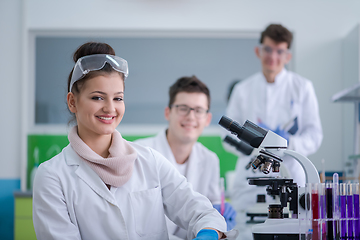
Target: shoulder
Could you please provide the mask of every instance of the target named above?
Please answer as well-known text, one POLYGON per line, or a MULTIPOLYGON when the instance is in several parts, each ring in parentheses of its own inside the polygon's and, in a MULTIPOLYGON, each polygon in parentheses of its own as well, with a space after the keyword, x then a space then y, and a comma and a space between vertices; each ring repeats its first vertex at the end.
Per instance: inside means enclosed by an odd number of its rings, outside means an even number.
POLYGON ((155 137, 145 137, 147 138, 143 138, 135 140, 134 143, 144 146, 153 146, 155 141, 155 137))
POLYGON ((144 144, 143 143, 144 141, 145 143, 147 139, 140 139, 133 142, 128 141, 129 144, 134 148, 138 155, 143 156, 147 156, 152 155, 152 153, 151 148, 144 144))
POLYGON ((68 145, 58 154, 52 158, 44 162, 39 165, 39 170, 41 171, 42 169, 50 171, 53 169, 54 170, 61 168, 63 168, 64 165, 66 165, 66 161, 65 159, 68 151, 73 151, 70 145, 68 145))
POLYGON ((241 91, 244 92, 248 92, 248 90, 251 86, 256 85, 263 80, 263 76, 261 72, 258 72, 241 81, 234 86, 234 90, 232 90, 237 92, 241 91))
POLYGON ((72 153, 70 152, 72 151, 76 154, 73 150, 69 144, 68 146, 64 148, 61 152, 52 158, 40 164, 36 173, 36 177, 38 180, 39 178, 42 183, 42 185, 46 185, 50 181, 52 180, 58 182, 63 178, 63 176, 70 174, 70 165, 74 165, 68 163, 67 160, 72 153))
POLYGON ((161 153, 151 147, 147 146, 148 145, 143 145, 137 142, 129 142, 130 145, 134 148, 138 155, 138 160, 144 162, 151 162, 155 161, 159 162, 163 161, 164 158, 161 153))
POLYGON ((154 149, 150 147, 141 145, 136 143, 130 143, 137 153, 137 157, 135 161, 135 165, 134 166, 137 171, 141 171, 143 173, 158 174, 161 172, 165 172, 172 168, 173 166, 161 153, 154 149))
POLYGON ((288 77, 291 81, 291 84, 295 86, 295 87, 302 88, 312 88, 313 86, 312 82, 308 79, 296 73, 289 71, 287 73, 288 77))
POLYGON ((219 159, 216 153, 210 150, 201 143, 199 142, 197 142, 194 144, 193 151, 194 149, 197 153, 208 161, 219 161, 219 159))
POLYGON ((146 146, 156 149, 158 149, 160 144, 161 147, 166 141, 166 130, 162 130, 154 136, 138 139, 134 141, 134 142, 144 146, 146 146))

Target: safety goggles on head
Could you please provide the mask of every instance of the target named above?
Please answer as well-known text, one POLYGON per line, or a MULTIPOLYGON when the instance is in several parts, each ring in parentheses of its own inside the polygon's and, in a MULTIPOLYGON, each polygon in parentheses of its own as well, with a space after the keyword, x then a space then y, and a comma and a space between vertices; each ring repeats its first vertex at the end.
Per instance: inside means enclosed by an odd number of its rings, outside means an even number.
POLYGON ((95 55, 90 55, 79 58, 76 63, 74 67, 70 83, 70 86, 69 91, 71 92, 73 84, 84 77, 91 71, 95 71, 100 70, 104 67, 106 63, 110 64, 111 67, 115 70, 124 74, 125 78, 128 77, 129 72, 128 71, 128 64, 126 60, 121 58, 117 56, 106 54, 93 54, 95 55))
POLYGON ((264 45, 260 45, 261 54, 263 54, 268 55, 268 56, 273 54, 274 50, 276 54, 279 58, 283 58, 287 56, 290 52, 290 50, 286 49, 276 49, 275 47, 275 49, 269 46, 264 45))

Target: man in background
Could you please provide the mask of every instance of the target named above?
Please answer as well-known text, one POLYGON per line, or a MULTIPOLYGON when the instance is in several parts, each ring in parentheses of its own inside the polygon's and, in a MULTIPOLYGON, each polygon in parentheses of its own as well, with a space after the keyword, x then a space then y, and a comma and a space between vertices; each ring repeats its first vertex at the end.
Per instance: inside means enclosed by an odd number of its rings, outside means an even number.
MULTIPOLYGON (((236 212, 229 203, 226 202, 223 210, 220 205, 221 195, 219 183, 220 183, 220 177, 219 160, 216 154, 208 149, 197 141, 204 128, 210 124, 212 116, 209 111, 210 107, 210 92, 206 85, 195 76, 190 77, 183 77, 177 80, 169 89, 169 101, 168 105, 165 109, 165 117, 168 122, 168 127, 154 137, 137 140, 136 142, 145 146, 151 147, 163 154, 193 186, 194 190, 197 191, 207 197, 218 211, 222 213, 228 225, 228 230, 233 228, 235 225, 236 212)), ((168 231, 171 239, 186 239, 186 231, 167 219, 168 231)))
MULTIPOLYGON (((293 72, 286 70, 285 65, 291 60, 292 56, 290 49, 293 37, 292 33, 280 24, 270 24, 261 34, 260 45, 255 48, 255 53, 261 62, 262 70, 237 84, 233 90, 226 111, 226 115, 235 121, 241 124, 248 120, 285 138, 288 142, 288 148, 306 156, 315 153, 321 145, 323 136, 319 113, 318 103, 312 82, 305 78, 293 72)), ((247 170, 246 166, 252 156, 248 157, 240 154, 237 164, 235 180, 231 200, 238 214, 238 223, 248 229, 245 224, 246 212, 255 205, 257 194, 266 194, 265 187, 251 186, 247 183, 247 177, 267 177, 262 173, 247 170)), ((305 173, 300 164, 294 159, 288 156, 281 165, 287 172, 288 177, 292 178, 299 186, 305 186, 305 173)), ((267 201, 272 201, 268 195, 267 201)), ((228 150, 233 147, 225 146, 228 150)))

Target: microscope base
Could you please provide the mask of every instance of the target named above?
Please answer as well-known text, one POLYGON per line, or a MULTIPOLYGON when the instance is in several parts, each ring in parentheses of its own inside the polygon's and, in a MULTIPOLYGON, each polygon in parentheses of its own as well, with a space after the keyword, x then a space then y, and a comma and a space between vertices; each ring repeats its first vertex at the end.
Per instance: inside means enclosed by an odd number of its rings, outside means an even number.
POLYGON ((291 219, 287 218, 279 219, 268 219, 264 223, 260 224, 256 224, 252 227, 252 231, 254 240, 274 240, 272 239, 281 240, 299 240, 299 236, 301 232, 301 239, 305 240, 305 236, 306 228, 304 224, 301 227, 298 219, 291 219))
MULTIPOLYGON (((253 236, 254 240, 299 240, 299 234, 259 234, 253 233, 253 236)), ((305 234, 301 234, 301 240, 305 240, 305 234)))

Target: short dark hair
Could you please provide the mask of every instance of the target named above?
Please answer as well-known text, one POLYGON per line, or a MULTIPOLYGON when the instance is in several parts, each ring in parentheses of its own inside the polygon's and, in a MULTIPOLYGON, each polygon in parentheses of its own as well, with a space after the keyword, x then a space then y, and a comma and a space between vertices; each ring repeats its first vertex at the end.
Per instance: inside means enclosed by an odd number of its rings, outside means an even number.
POLYGON ((270 24, 261 34, 260 43, 262 44, 264 40, 265 37, 269 37, 270 38, 274 41, 278 43, 285 42, 288 44, 288 49, 290 49, 293 37, 292 33, 286 28, 284 27, 280 24, 270 24))
MULTIPOLYGON (((105 43, 99 42, 87 42, 82 45, 74 52, 73 57, 73 61, 76 63, 79 58, 90 55, 99 54, 104 54, 115 55, 115 50, 109 45, 105 43)), ((101 70, 89 72, 85 77, 80 80, 76 81, 73 85, 72 90, 73 93, 79 93, 80 89, 80 86, 82 86, 86 80, 100 75, 104 73, 110 73, 114 71, 115 73, 115 71, 107 62, 106 65, 101 70)), ((68 91, 70 91, 70 84, 73 71, 73 69, 72 69, 69 75, 68 80, 68 91)), ((124 79, 124 75, 123 73, 119 73, 122 77, 123 81, 124 79)))
POLYGON ((181 92, 194 93, 203 93, 207 96, 208 102, 208 109, 210 109, 210 92, 207 86, 194 75, 190 77, 182 77, 180 78, 170 87, 169 92, 169 102, 168 107, 171 108, 171 106, 175 101, 176 95, 181 92))

